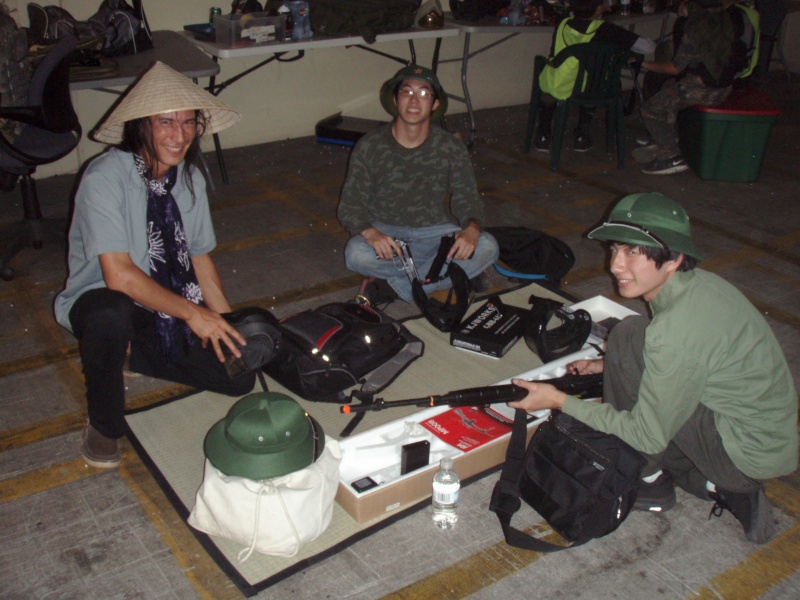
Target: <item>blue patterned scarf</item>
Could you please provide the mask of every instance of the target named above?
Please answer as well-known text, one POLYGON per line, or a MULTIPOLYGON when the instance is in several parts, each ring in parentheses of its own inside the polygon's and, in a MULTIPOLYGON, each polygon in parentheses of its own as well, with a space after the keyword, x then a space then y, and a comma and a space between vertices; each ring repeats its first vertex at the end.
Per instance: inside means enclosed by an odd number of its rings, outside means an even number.
MULTIPOLYGON (((148 188, 147 222, 150 274, 151 278, 165 288, 199 305, 204 305, 202 294, 192 263, 184 230, 180 210, 171 192, 177 178, 177 167, 171 167, 163 180, 154 179, 144 160, 138 154, 134 154, 134 161, 138 172, 148 188)), ((191 330, 185 321, 157 311, 156 316, 156 327, 160 349, 167 360, 172 361, 179 349, 191 344, 193 339, 191 330)))

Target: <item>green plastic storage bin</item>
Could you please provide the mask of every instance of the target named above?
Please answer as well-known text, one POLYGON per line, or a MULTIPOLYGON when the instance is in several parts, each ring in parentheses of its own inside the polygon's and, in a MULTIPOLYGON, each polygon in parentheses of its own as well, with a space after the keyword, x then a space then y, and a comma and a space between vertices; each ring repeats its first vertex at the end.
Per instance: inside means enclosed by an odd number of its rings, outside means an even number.
POLYGON ((704 180, 742 182, 756 181, 759 177, 772 126, 781 111, 767 95, 749 88, 732 91, 727 100, 716 107, 697 106, 684 110, 679 114, 682 151, 688 163, 699 177, 704 180))

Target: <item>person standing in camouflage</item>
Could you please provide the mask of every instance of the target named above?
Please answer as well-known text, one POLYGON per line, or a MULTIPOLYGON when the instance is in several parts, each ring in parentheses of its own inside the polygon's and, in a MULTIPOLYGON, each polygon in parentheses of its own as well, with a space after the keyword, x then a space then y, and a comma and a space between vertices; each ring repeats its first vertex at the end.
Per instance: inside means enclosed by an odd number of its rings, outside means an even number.
MULTIPOLYGON (((380 95, 382 106, 395 120, 372 131, 359 140, 352 154, 338 209, 338 219, 352 235, 345 248, 345 262, 348 269, 367 276, 359 293, 360 299, 372 304, 386 303, 398 297, 409 303, 413 302, 410 281, 399 258, 404 256, 397 240, 405 242, 411 250, 417 272, 424 277, 435 257, 442 237, 455 234, 455 242, 447 257, 458 264, 472 281, 476 291, 485 291, 489 281, 484 272, 498 258, 499 248, 493 237, 482 230, 484 211, 467 148, 455 136, 431 124, 447 112, 447 96, 433 71, 417 65, 409 65, 382 85, 380 95)), ((450 280, 445 279, 424 286, 426 293, 451 287, 450 280)))
POLYGON ((686 171, 689 167, 681 153, 678 140, 677 114, 680 110, 697 104, 713 106, 725 101, 731 90, 735 72, 730 64, 735 37, 735 28, 730 16, 718 0, 693 0, 680 6, 686 12, 687 18, 680 44, 670 62, 643 61, 642 66, 643 70, 675 77, 664 82, 660 91, 644 102, 640 113, 653 142, 646 150, 639 150, 641 156, 651 157, 651 161, 640 164, 642 172, 650 174, 672 174, 686 171))

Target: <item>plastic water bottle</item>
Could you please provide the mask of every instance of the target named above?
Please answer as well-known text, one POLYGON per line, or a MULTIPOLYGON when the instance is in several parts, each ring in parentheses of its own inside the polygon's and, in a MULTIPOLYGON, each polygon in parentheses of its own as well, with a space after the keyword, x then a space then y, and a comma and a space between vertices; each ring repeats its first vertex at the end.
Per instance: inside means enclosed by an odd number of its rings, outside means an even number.
POLYGON ((630 15, 631 4, 631 0, 620 0, 620 16, 626 16, 630 15))
POLYGON ((432 518, 435 525, 442 529, 449 529, 454 526, 458 518, 457 512, 460 486, 460 479, 458 475, 453 469, 453 458, 443 458, 440 462, 440 468, 434 475, 432 487, 432 518))
POLYGON ((312 38, 313 34, 310 27, 309 4, 307 0, 292 0, 286 3, 291 12, 292 24, 292 32, 291 37, 293 41, 303 40, 312 38))

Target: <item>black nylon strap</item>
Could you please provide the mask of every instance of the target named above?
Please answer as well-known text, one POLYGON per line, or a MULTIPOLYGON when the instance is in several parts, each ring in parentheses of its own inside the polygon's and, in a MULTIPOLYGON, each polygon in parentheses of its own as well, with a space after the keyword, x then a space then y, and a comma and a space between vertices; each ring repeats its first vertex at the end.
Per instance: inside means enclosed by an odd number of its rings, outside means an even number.
POLYGON ((526 452, 525 444, 527 435, 527 413, 519 408, 515 412, 515 419, 505 461, 500 478, 494 488, 489 509, 496 513, 504 534, 506 543, 512 546, 528 550, 543 552, 555 552, 580 545, 563 546, 550 543, 532 536, 511 526, 511 519, 521 506, 519 483, 523 468, 526 452))

